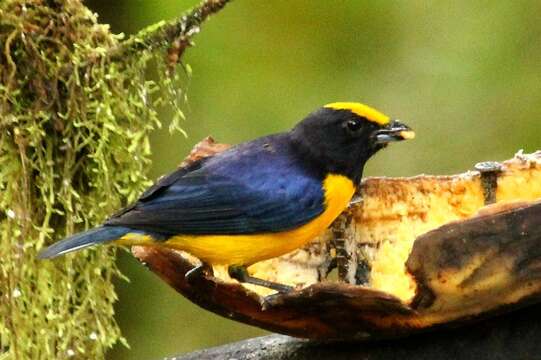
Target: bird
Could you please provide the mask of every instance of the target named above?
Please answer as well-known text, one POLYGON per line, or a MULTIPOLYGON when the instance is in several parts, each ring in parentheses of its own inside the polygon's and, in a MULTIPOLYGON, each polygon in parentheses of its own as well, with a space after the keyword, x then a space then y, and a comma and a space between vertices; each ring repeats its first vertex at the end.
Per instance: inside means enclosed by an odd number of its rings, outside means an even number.
POLYGON ((101 244, 156 246, 185 251, 201 260, 203 264, 184 276, 188 279, 216 265, 226 265, 231 277, 241 282, 263 286, 281 292, 289 292, 291 287, 251 276, 246 269, 252 264, 288 253, 303 246, 325 231, 348 206, 360 184, 365 164, 371 157, 390 143, 413 138, 415 134, 411 128, 367 105, 356 102, 334 102, 315 109, 289 131, 265 136, 239 144, 212 156, 204 158, 164 176, 142 194, 138 200, 110 217, 100 226, 71 236, 50 246, 39 253, 37 258, 48 259, 91 246, 101 244))

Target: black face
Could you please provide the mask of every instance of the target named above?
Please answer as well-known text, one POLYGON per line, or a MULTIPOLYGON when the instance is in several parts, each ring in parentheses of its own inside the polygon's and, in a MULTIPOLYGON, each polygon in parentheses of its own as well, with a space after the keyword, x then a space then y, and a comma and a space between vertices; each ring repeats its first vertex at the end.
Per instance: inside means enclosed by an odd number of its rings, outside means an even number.
POLYGON ((291 136, 301 149, 327 173, 335 173, 347 176, 356 183, 360 181, 364 165, 368 159, 378 151, 383 148, 391 141, 402 140, 401 133, 410 129, 396 121, 385 125, 381 125, 360 116, 348 110, 338 110, 327 108, 322 108, 308 116, 291 131, 291 136))

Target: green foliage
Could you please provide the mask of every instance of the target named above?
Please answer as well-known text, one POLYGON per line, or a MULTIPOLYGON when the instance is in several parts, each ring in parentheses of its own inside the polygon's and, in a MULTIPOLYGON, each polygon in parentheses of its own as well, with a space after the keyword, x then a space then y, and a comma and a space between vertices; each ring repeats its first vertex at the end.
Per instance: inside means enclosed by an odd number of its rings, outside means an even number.
POLYGON ((104 248, 68 256, 52 261, 37 261, 36 254, 39 249, 72 233, 99 223, 114 210, 134 199, 149 182, 146 177, 150 152, 148 133, 159 124, 156 107, 171 103, 177 111, 176 120, 182 117, 178 104, 180 96, 173 85, 174 80, 164 75, 159 84, 146 80, 146 63, 153 58, 161 64, 165 58, 162 52, 158 58, 149 51, 143 51, 134 56, 114 61, 107 55, 119 47, 120 36, 111 35, 108 26, 98 24, 94 15, 77 0, 5 0, 0 3, 0 256, 0 359, 22 359, 103 358, 105 350, 123 338, 113 317, 113 304, 117 297, 111 282, 113 276, 121 276, 114 262, 114 250, 104 248), (163 87, 167 89, 162 99, 156 93, 163 87))

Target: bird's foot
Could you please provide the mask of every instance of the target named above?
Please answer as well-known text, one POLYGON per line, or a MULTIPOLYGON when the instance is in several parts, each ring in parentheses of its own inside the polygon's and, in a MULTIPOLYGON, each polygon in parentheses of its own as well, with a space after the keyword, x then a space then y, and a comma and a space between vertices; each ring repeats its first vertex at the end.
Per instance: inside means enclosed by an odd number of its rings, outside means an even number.
POLYGON ((193 284, 194 281, 198 278, 204 277, 207 276, 213 276, 213 270, 211 266, 207 264, 204 263, 200 265, 193 268, 187 272, 186 272, 184 276, 186 280, 189 284, 193 284))
POLYGON ((266 280, 250 276, 245 266, 232 265, 228 268, 228 272, 230 277, 242 283, 247 283, 264 287, 272 289, 277 291, 280 293, 287 293, 293 290, 294 288, 290 286, 266 280))
POLYGON ((273 307, 282 303, 282 295, 284 295, 284 293, 278 293, 269 295, 262 297, 260 302, 262 311, 265 311, 273 307))

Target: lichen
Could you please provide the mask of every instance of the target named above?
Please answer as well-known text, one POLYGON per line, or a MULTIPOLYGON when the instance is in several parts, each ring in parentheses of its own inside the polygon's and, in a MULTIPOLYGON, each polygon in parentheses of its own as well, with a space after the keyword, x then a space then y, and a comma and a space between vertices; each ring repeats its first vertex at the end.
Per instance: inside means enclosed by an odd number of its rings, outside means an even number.
POLYGON ((39 249, 72 233, 100 223, 112 211, 133 200, 149 182, 146 177, 150 152, 148 133, 159 125, 157 107, 171 103, 177 114, 171 126, 178 129, 182 114, 179 105, 185 95, 174 86, 175 75, 160 74, 160 81, 154 82, 147 79, 147 63, 153 59, 165 70, 165 51, 141 51, 135 56, 126 56, 118 62, 106 54, 118 47, 123 37, 111 34, 107 25, 98 24, 96 17, 78 0, 2 0, 0 4, 0 259, 0 359, 24 359, 103 358, 105 351, 118 341, 124 341, 113 317, 113 303, 117 298, 111 280, 120 274, 114 263, 114 250, 109 248, 91 250, 50 261, 38 261, 36 255, 39 249))

